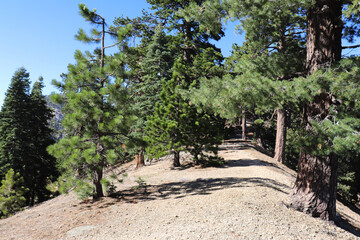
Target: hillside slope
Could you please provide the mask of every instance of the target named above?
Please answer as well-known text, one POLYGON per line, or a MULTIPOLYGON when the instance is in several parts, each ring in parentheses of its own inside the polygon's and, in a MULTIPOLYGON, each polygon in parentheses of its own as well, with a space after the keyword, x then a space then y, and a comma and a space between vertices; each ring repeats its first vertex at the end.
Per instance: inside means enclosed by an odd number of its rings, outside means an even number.
MULTIPOLYGON (((228 141, 221 146, 220 155, 226 159, 228 166, 221 168, 200 168, 187 166, 185 160, 183 169, 171 169, 171 159, 153 162, 152 165, 135 170, 133 163, 119 168, 118 173, 127 170, 128 175, 119 187, 117 197, 112 198, 108 197, 94 203, 78 201, 73 194, 64 195, 0 221, 0 239, 143 239, 332 239, 360 239, 354 235, 330 223, 319 220, 288 208, 288 195, 295 179, 296 173, 256 150, 250 142, 228 141), (146 181, 147 187, 133 192, 139 176, 146 181)), ((339 203, 338 211, 342 218, 346 218, 349 223, 344 222, 344 226, 352 227, 353 232, 359 236, 356 226, 360 226, 360 216, 339 203)))

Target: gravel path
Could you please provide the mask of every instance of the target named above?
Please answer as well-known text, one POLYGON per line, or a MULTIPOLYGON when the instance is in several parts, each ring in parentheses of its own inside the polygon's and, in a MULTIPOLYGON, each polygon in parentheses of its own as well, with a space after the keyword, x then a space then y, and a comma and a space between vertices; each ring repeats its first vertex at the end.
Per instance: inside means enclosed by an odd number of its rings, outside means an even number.
MULTIPOLYGON (((354 235, 330 223, 319 220, 288 208, 288 195, 295 179, 296 173, 256 150, 251 144, 228 140, 221 148, 220 154, 227 162, 227 167, 219 168, 208 168, 186 167, 179 169, 171 169, 171 159, 158 161, 149 166, 135 170, 133 164, 128 165, 128 175, 118 189, 118 195, 115 199, 108 197, 94 203, 78 201, 73 194, 58 197, 40 205, 22 212, 8 219, 0 220, 0 239, 142 239, 278 239, 360 239, 354 235), (133 191, 139 176, 146 181, 147 187, 133 191)), ((360 216, 339 203, 338 210, 340 215, 347 218, 352 225, 360 226, 360 216)))

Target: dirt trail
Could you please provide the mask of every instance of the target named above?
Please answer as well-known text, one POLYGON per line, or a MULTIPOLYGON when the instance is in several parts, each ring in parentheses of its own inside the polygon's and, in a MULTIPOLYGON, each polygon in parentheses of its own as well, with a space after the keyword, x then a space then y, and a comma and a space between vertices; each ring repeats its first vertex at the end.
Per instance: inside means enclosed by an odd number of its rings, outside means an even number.
MULTIPOLYGON (((288 208, 288 195, 295 179, 296 173, 256 150, 252 143, 237 141, 228 141, 222 145, 219 154, 227 161, 227 166, 220 168, 202 168, 192 167, 184 160, 182 169, 171 169, 171 158, 155 162, 151 165, 135 170, 133 162, 117 170, 121 173, 126 167, 128 175, 119 186, 116 197, 107 197, 94 203, 80 201, 72 194, 60 196, 35 207, 28 209, 0 222, 0 239, 143 239, 307 239, 360 239, 354 235, 330 223, 319 220, 288 208), (147 187, 134 192, 138 176, 145 180, 147 187)), ((356 226, 360 226, 360 216, 338 202, 338 213, 349 221, 343 224, 360 236, 356 226)))

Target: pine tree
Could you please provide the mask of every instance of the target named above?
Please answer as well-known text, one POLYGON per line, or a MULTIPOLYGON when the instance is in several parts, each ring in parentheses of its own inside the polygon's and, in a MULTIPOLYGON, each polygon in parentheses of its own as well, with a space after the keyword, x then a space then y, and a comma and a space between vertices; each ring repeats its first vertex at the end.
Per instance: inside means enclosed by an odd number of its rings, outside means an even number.
MULTIPOLYGON (((242 48, 241 56, 243 61, 236 61, 233 70, 241 70, 242 75, 235 79, 239 80, 234 82, 231 74, 222 79, 224 83, 214 87, 215 80, 210 83, 206 83, 203 90, 195 93, 199 95, 207 90, 210 86, 220 92, 219 98, 228 99, 222 104, 216 99, 212 102, 213 108, 220 109, 227 105, 231 107, 227 114, 234 113, 235 103, 244 102, 255 102, 259 105, 265 106, 269 103, 260 103, 265 95, 275 103, 281 103, 286 100, 297 108, 302 108, 303 116, 303 130, 299 138, 301 152, 298 175, 292 196, 292 205, 297 209, 311 214, 316 217, 333 220, 335 216, 337 170, 338 166, 337 158, 346 156, 351 152, 356 155, 359 149, 355 147, 359 137, 358 130, 355 124, 358 120, 358 116, 345 106, 356 106, 356 98, 352 90, 357 88, 358 80, 352 74, 357 72, 356 61, 337 63, 341 57, 341 41, 343 29, 346 38, 351 39, 359 36, 359 29, 355 23, 359 21, 357 1, 329 1, 325 0, 313 1, 228 1, 222 2, 230 17, 239 16, 239 11, 248 14, 244 9, 248 7, 255 10, 255 19, 244 18, 241 23, 250 28, 245 29, 247 36, 255 36, 261 33, 261 39, 258 46, 252 42, 246 42, 242 48), (293 24, 300 26, 304 25, 303 19, 306 15, 307 27, 307 37, 306 41, 307 57, 303 64, 306 68, 305 74, 310 75, 306 78, 293 78, 292 83, 272 81, 270 72, 281 73, 281 69, 289 71, 288 73, 276 74, 280 79, 297 74, 290 68, 283 68, 275 62, 288 66, 288 58, 279 58, 280 61, 260 61, 257 65, 261 71, 247 72, 242 69, 254 69, 253 59, 261 60, 251 49, 263 51, 261 47, 263 42, 274 37, 282 36, 282 28, 276 24, 282 21, 270 21, 274 26, 273 33, 264 31, 257 27, 257 22, 262 22, 261 18, 267 19, 267 11, 277 8, 278 4, 282 6, 276 14, 288 11, 288 7, 294 7, 299 9, 299 18, 293 24), (343 90, 338 89, 334 91, 334 86, 343 86, 343 90), (278 99, 278 94, 269 94, 269 92, 281 93, 282 97, 278 99), (230 86, 238 90, 222 90, 230 86), (352 100, 343 97, 349 95, 353 96, 352 100), (339 142, 347 142, 349 148, 339 142), (343 19, 352 24, 344 24, 343 19), (242 78, 247 81, 238 81, 242 78), (269 89, 264 91, 264 86, 269 89)), ((215 2, 215 6, 221 5, 221 1, 207 1, 211 4, 215 2)), ((266 58, 271 54, 264 49, 266 58)), ((290 49, 289 54, 295 53, 294 49, 290 49)), ((278 54, 282 52, 278 47, 278 54)), ((349 48, 360 47, 356 45, 349 48)))
POLYGON ((0 177, 3 178, 8 170, 12 168, 23 176, 26 174, 26 170, 24 166, 29 166, 29 162, 30 160, 28 154, 30 151, 29 144, 31 136, 29 134, 30 129, 29 120, 30 115, 29 108, 29 100, 30 82, 29 75, 24 68, 17 70, 12 78, 11 83, 5 97, 3 105, 0 114, 0 177))
POLYGON ((21 177, 19 173, 15 173, 13 169, 10 169, 6 174, 4 180, 1 181, 0 192, 0 218, 8 217, 18 211, 25 206, 26 200, 24 196, 28 190, 24 186, 24 181, 22 177, 21 177))
POLYGON ((175 79, 172 79, 167 82, 163 81, 163 88, 160 94, 160 98, 161 102, 157 102, 155 106, 155 110, 153 115, 149 116, 148 119, 146 129, 146 139, 149 145, 148 150, 149 154, 156 157, 163 155, 170 149, 174 156, 173 167, 180 167, 180 151, 183 145, 183 139, 181 135, 181 130, 179 127, 178 121, 181 113, 179 112, 180 98, 176 92, 176 84, 175 79))
POLYGON ((175 63, 172 69, 172 79, 163 83, 163 89, 160 95, 160 102, 156 106, 154 115, 150 117, 147 126, 147 131, 149 135, 149 151, 162 153, 167 150, 171 150, 174 155, 174 166, 180 166, 180 150, 185 149, 191 152, 198 164, 198 156, 205 149, 217 151, 212 146, 219 144, 221 138, 217 129, 218 129, 220 120, 204 112, 199 111, 196 107, 192 105, 183 92, 187 90, 192 86, 194 87, 198 85, 200 76, 208 77, 215 74, 221 74, 216 70, 222 59, 219 49, 209 42, 209 39, 218 39, 222 33, 214 35, 201 31, 197 22, 187 20, 177 14, 193 1, 177 1, 157 0, 155 1, 149 1, 154 11, 154 15, 162 19, 166 19, 164 27, 170 30, 176 30, 177 34, 171 38, 172 51, 174 51, 175 63))
POLYGON ((31 205, 35 204, 35 200, 41 202, 49 197, 49 192, 46 188, 48 183, 55 180, 58 176, 55 158, 49 155, 47 151, 47 147, 55 143, 52 137, 52 131, 50 127, 50 121, 53 116, 52 112, 47 105, 45 97, 42 93, 42 89, 44 86, 42 76, 34 84, 30 96, 30 105, 31 115, 29 121, 29 125, 31 126, 30 133, 31 139, 29 157, 32 164, 28 168, 26 175, 30 175, 31 179, 27 177, 25 178, 28 183, 26 185, 29 189, 27 195, 31 205))
MULTIPOLYGON (((218 96, 224 99, 219 101, 219 105, 214 107, 218 113, 230 117, 241 115, 244 120, 245 110, 252 114, 254 108, 258 112, 268 109, 276 109, 277 115, 277 135, 275 143, 275 159, 283 163, 286 137, 286 115, 294 109, 293 102, 283 90, 286 86, 282 81, 291 79, 304 71, 304 61, 305 53, 303 45, 304 21, 299 4, 295 1, 290 6, 281 1, 272 2, 266 1, 249 2, 245 1, 228 1, 221 3, 217 1, 209 1, 201 6, 193 4, 184 14, 200 21, 202 26, 215 31, 222 18, 229 18, 241 20, 241 28, 245 33, 246 42, 242 47, 234 46, 232 55, 227 59, 226 63, 229 74, 224 81, 216 79, 209 85, 210 89, 213 84, 223 84, 223 88, 227 88, 230 80, 235 88, 230 90, 226 93, 231 99, 225 96, 218 96), (262 96, 255 96, 256 91, 252 92, 254 88, 262 92, 262 96), (234 105, 235 109, 229 109, 229 105, 234 105), (265 77, 267 85, 263 85, 265 77), (237 100, 238 107, 233 103, 237 100), (219 14, 213 12, 218 10, 219 14), (244 95, 244 97, 234 95, 244 95), (231 103, 226 103, 228 99, 231 103)), ((196 101, 206 102, 210 99, 206 99, 196 101)))
POLYGON ((158 26, 152 39, 152 40, 147 49, 147 52, 141 63, 142 75, 143 75, 142 80, 138 87, 138 98, 134 101, 138 101, 140 104, 140 111, 144 118, 154 112, 154 104, 160 100, 159 98, 160 92, 162 88, 162 80, 167 81, 171 78, 171 71, 173 64, 174 60, 170 51, 168 50, 167 45, 168 44, 166 35, 163 32, 161 26, 158 26))
MULTIPOLYGON (((124 161, 125 147, 130 141, 127 136, 134 118, 129 105, 129 97, 124 84, 124 59, 123 55, 105 56, 105 50, 108 46, 104 45, 105 36, 108 32, 106 28, 106 23, 104 18, 97 14, 95 10, 91 11, 83 4, 79 4, 80 13, 86 21, 100 27, 100 32, 94 27, 91 37, 87 36, 83 30, 79 30, 77 38, 84 42, 100 42, 101 48, 95 50, 93 55, 89 52, 83 53, 77 51, 75 55, 77 63, 68 65, 69 72, 63 82, 56 83, 63 95, 54 95, 53 100, 64 100, 64 114, 63 125, 66 136, 57 143, 49 148, 50 153, 57 158, 63 172, 62 179, 67 179, 62 187, 64 191, 73 187, 78 191, 81 197, 93 196, 94 200, 104 196, 103 185, 109 182, 103 176, 104 168, 113 164, 124 161)), ((129 30, 129 26, 116 33, 109 32, 119 37, 119 42, 125 33, 129 30)))
POLYGON ((140 153, 135 156, 138 160, 137 167, 144 165, 144 150, 146 146, 145 135, 145 129, 148 116, 154 114, 155 104, 160 101, 160 92, 162 89, 162 80, 166 82, 171 78, 171 70, 173 63, 173 59, 170 52, 167 48, 167 38, 163 32, 161 26, 158 26, 147 49, 146 55, 144 57, 141 62, 141 79, 134 87, 136 91, 134 98, 134 108, 138 117, 137 122, 134 127, 134 131, 130 135, 138 139, 140 147, 137 152, 140 153))
POLYGON ((52 132, 49 126, 49 122, 52 116, 51 110, 47 108, 45 98, 42 94, 43 83, 41 79, 35 83, 30 94, 30 84, 29 75, 23 67, 15 73, 7 93, 3 107, 0 113, 0 152, 1 158, 0 167, 2 177, 11 168, 22 176, 25 182, 25 187, 29 189, 25 195, 27 205, 34 205, 35 202, 40 202, 44 200, 48 197, 49 193, 46 189, 46 185, 52 180, 57 177, 57 173, 54 158, 47 153, 46 148, 54 142, 51 137, 52 132))
POLYGON ((127 17, 119 17, 115 19, 114 24, 111 28, 114 30, 123 28, 130 24, 132 27, 131 31, 128 31, 124 37, 124 41, 119 46, 120 51, 126 56, 126 62, 124 63, 127 67, 126 81, 131 99, 134 105, 133 107, 138 118, 131 131, 130 136, 136 141, 138 146, 133 148, 129 152, 130 156, 134 155, 137 163, 137 167, 143 166, 145 163, 144 155, 146 154, 144 151, 146 144, 144 140, 146 121, 146 116, 153 113, 155 103, 148 100, 152 98, 157 99, 161 89, 161 82, 154 82, 150 83, 154 73, 150 73, 152 71, 158 71, 163 72, 159 68, 172 64, 172 60, 166 56, 168 53, 167 46, 163 45, 167 42, 167 37, 162 33, 159 19, 155 18, 152 14, 143 10, 141 16, 131 19, 127 17), (148 64, 153 61, 159 61, 153 66, 148 64), (148 80, 142 79, 145 75, 149 75, 148 80), (159 30, 156 37, 153 35, 159 30), (140 41, 135 44, 135 39, 140 41), (156 95, 151 96, 151 92, 156 95), (167 52, 162 53, 163 49, 167 52), (149 86, 149 90, 145 89, 149 86), (144 75, 144 72, 149 72, 144 75))
MULTIPOLYGON (((299 164, 299 169, 294 189, 291 200, 295 209, 309 213, 313 216, 328 220, 335 220, 336 214, 337 171, 338 166, 338 162, 334 154, 326 155, 313 153, 314 145, 309 148, 304 148, 301 152, 299 164)), ((330 65, 335 62, 340 60, 341 56, 342 18, 343 1, 338 1, 320 0, 307 9, 307 52, 306 67, 309 75, 313 74, 316 70, 330 65), (324 42, 328 44, 321 44, 324 42)), ((309 139, 320 136, 314 132, 314 122, 322 122, 327 118, 330 112, 330 106, 334 104, 331 93, 325 90, 320 90, 318 95, 314 97, 313 101, 305 104, 303 112, 303 125, 309 139)), ((324 142, 318 146, 330 144, 325 135, 324 142)))

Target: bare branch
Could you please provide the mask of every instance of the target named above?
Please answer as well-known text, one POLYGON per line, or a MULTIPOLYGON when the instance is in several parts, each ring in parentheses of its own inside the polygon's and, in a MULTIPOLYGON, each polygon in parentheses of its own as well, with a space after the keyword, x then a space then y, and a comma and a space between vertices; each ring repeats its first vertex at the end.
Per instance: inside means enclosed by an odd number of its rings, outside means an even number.
POLYGON ((298 32, 293 32, 283 35, 286 37, 287 37, 300 34, 302 33, 306 33, 306 30, 298 32))
POLYGON ((122 42, 118 42, 114 44, 109 46, 104 47, 104 49, 113 47, 121 43, 122 42))
POLYGON ((342 49, 351 49, 360 47, 360 43, 359 45, 347 46, 343 46, 342 49))

